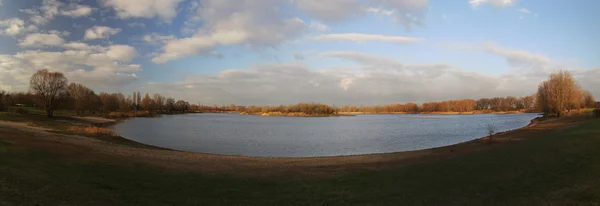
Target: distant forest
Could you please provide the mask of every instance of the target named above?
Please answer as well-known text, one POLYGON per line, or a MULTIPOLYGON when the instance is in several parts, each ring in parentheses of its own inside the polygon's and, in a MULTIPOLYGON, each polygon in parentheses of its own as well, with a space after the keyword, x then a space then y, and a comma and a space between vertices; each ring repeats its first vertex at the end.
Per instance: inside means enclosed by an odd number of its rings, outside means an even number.
POLYGON ((559 116, 565 111, 595 107, 595 101, 590 92, 580 89, 569 72, 561 72, 553 73, 548 80, 541 83, 536 94, 522 97, 497 97, 491 98, 454 100, 437 102, 395 104, 368 106, 358 106, 344 105, 339 107, 316 103, 302 103, 284 106, 238 106, 234 105, 224 106, 210 106, 198 104, 191 104, 183 100, 177 100, 158 94, 146 94, 142 96, 138 91, 126 96, 121 93, 96 93, 84 85, 77 83, 69 83, 62 73, 45 70, 41 70, 31 76, 30 85, 30 92, 10 92, 0 91, 0 111, 22 112, 18 106, 34 106, 45 110, 50 118, 55 110, 70 110, 75 111, 77 115, 96 114, 104 114, 110 116, 116 116, 139 111, 149 114, 199 112, 238 112, 246 114, 270 114, 290 116, 324 116, 337 115, 341 113, 434 113, 455 112, 459 113, 472 112, 482 113, 501 112, 543 112, 550 115, 559 116))

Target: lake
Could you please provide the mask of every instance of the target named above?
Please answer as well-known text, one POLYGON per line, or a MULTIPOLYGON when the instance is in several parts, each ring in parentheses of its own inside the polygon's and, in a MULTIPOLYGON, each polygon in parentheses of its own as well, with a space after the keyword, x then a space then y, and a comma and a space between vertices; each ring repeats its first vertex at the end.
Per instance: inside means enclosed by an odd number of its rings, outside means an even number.
POLYGON ((450 145, 488 136, 488 125, 492 125, 496 133, 523 127, 539 114, 509 114, 495 115, 491 114, 469 115, 367 115, 332 117, 270 117, 249 115, 204 113, 200 114, 166 115, 156 118, 139 118, 129 119, 112 127, 113 131, 126 138, 145 144, 184 151, 230 155, 270 157, 305 157, 351 155, 418 150, 450 145))

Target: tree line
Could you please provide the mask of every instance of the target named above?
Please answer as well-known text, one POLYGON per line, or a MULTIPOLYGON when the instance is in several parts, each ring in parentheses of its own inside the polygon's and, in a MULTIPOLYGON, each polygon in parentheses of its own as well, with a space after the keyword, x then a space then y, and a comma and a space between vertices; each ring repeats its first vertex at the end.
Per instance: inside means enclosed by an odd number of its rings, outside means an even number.
POLYGON ((177 100, 157 94, 151 96, 147 92, 142 99, 141 92, 135 92, 131 95, 127 96, 121 93, 109 93, 101 92, 97 94, 92 90, 82 84, 73 82, 69 84, 67 79, 61 72, 53 72, 45 70, 40 70, 33 74, 30 80, 30 92, 17 92, 9 93, 4 91, 0 91, 0 110, 5 111, 11 106, 19 105, 24 106, 35 106, 44 109, 48 117, 52 117, 57 109, 65 109, 75 111, 77 115, 83 115, 93 113, 107 114, 111 112, 121 112, 144 111, 158 113, 182 113, 187 111, 193 106, 183 100, 177 100))
POLYGON ((135 92, 131 95, 127 96, 121 93, 96 93, 84 85, 74 82, 69 84, 63 73, 41 70, 32 75, 30 82, 30 92, 18 92, 8 93, 0 90, 0 110, 5 110, 12 105, 35 105, 46 110, 47 116, 51 117, 56 109, 68 109, 73 110, 79 115, 85 115, 85 113, 99 113, 143 111, 155 113, 182 113, 190 111, 205 112, 236 112, 253 114, 266 113, 301 113, 309 115, 334 115, 340 112, 375 113, 421 113, 444 112, 508 112, 512 111, 533 112, 543 112, 548 115, 555 116, 560 116, 569 111, 582 108, 594 108, 596 103, 590 92, 581 89, 569 72, 563 71, 551 74, 548 80, 540 83, 537 93, 522 97, 498 97, 490 98, 454 100, 435 102, 426 102, 420 105, 414 103, 365 106, 357 106, 345 105, 338 107, 315 103, 301 103, 293 105, 267 106, 238 106, 234 105, 224 106, 210 106, 191 104, 183 100, 177 100, 157 94, 151 95, 147 93, 142 97, 141 92, 135 92))
POLYGON ((509 96, 505 97, 484 98, 476 100, 472 99, 454 100, 435 102, 426 102, 420 105, 413 103, 366 106, 355 106, 345 105, 340 107, 338 111, 353 113, 351 112, 366 113, 421 113, 444 112, 471 112, 475 111, 490 112, 524 111, 533 111, 535 108, 535 95, 526 96, 518 98, 509 96))

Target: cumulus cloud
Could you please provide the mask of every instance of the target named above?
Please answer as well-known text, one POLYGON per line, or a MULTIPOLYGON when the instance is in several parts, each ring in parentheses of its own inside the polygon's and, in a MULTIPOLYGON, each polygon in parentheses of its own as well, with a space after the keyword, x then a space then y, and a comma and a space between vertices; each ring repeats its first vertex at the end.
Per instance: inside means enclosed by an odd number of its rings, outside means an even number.
POLYGON ((140 65, 130 63, 137 55, 137 51, 132 47, 125 45, 112 45, 107 47, 95 46, 91 46, 81 43, 70 42, 62 45, 68 50, 62 51, 48 51, 32 50, 20 52, 12 55, 0 55, 0 74, 5 74, 9 76, 5 78, 0 78, 0 85, 10 85, 7 87, 2 87, 10 90, 26 90, 29 78, 33 73, 40 69, 47 69, 62 72, 72 81, 84 83, 93 88, 119 88, 131 83, 137 79, 135 72, 141 71, 140 65))
POLYGON ((208 55, 212 52, 216 45, 216 42, 212 38, 203 36, 197 36, 193 37, 180 39, 168 40, 164 45, 162 49, 163 53, 153 58, 152 61, 156 63, 163 63, 172 60, 179 59, 196 54, 201 54, 208 55))
POLYGON ((70 8, 66 10, 61 11, 61 14, 65 16, 74 17, 80 17, 87 16, 91 14, 93 10, 91 7, 84 5, 73 5, 72 8, 70 8))
POLYGON ((313 40, 320 41, 352 41, 356 42, 373 41, 378 41, 398 43, 413 43, 422 41, 422 39, 418 38, 398 36, 391 36, 371 34, 351 33, 344 33, 342 34, 330 34, 320 35, 312 38, 313 40))
POLYGON ((311 28, 317 31, 322 32, 326 31, 330 28, 328 26, 324 24, 317 21, 311 21, 310 25, 310 29, 311 28))
POLYGON ((112 45, 107 47, 106 56, 113 60, 121 62, 131 62, 138 54, 135 48, 132 47, 128 45, 112 45))
POLYGON ((330 0, 326 1, 318 0, 297 0, 296 4, 298 8, 306 12, 313 17, 320 19, 327 22, 336 22, 353 18, 357 17, 363 14, 364 6, 357 0, 330 0))
POLYGON ((419 25, 423 24, 426 14, 428 6, 428 0, 367 0, 363 1, 353 0, 334 0, 330 1, 308 0, 297 0, 296 5, 303 11, 314 17, 327 22, 337 22, 362 16, 370 12, 382 15, 391 16, 393 21, 403 25, 409 30, 410 30, 413 25, 419 25))
POLYGON ((33 33, 35 34, 30 34, 28 35, 23 39, 19 42, 19 46, 24 47, 40 48, 50 46, 58 46, 62 45, 65 41, 64 40, 59 34, 53 33, 33 33))
MULTIPOLYGON (((312 68, 304 64, 294 63, 260 64, 248 69, 243 68, 227 70, 211 75, 187 75, 183 81, 168 83, 153 83, 147 86, 154 91, 164 92, 179 98, 186 98, 193 102, 199 101, 204 104, 221 104, 264 105, 291 104, 299 102, 313 101, 331 104, 380 104, 400 102, 421 102, 468 98, 476 98, 500 96, 522 96, 534 93, 539 83, 555 70, 534 66, 538 64, 546 64, 549 58, 523 51, 506 49, 497 45, 490 44, 478 48, 505 58, 521 68, 528 65, 526 70, 511 71, 498 75, 489 75, 478 72, 464 70, 445 63, 413 63, 401 62, 391 57, 351 51, 338 51, 318 53, 321 59, 335 58, 355 63, 341 68, 312 68)), ((596 69, 569 69, 583 88, 589 90, 596 95, 600 94, 600 68, 596 69)))
POLYGON ((43 25, 47 24, 55 18, 55 17, 60 15, 72 17, 81 17, 90 15, 93 11, 93 9, 86 5, 81 5, 74 2, 67 4, 57 0, 42 0, 42 5, 38 7, 29 9, 21 10, 32 17, 29 19, 37 25, 43 25))
POLYGON ((106 39, 113 35, 117 34, 122 30, 118 28, 114 28, 103 26, 95 26, 91 28, 87 30, 86 30, 84 38, 85 40, 102 39, 106 39))
POLYGON ((241 1, 233 0, 208 0, 203 2, 199 6, 193 19, 198 22, 202 22, 203 26, 196 34, 191 37, 166 41, 162 48, 162 53, 152 60, 157 63, 163 63, 167 61, 173 60, 196 54, 203 55, 210 55, 216 45, 242 45, 253 48, 260 48, 276 46, 288 40, 293 39, 307 32, 309 27, 304 21, 296 17, 285 17, 281 11, 282 7, 285 2, 274 0, 241 1))
POLYGON ((177 39, 177 37, 173 35, 161 35, 156 33, 152 33, 150 34, 144 35, 143 39, 145 42, 152 43, 160 43, 165 41, 177 39))
POLYGON ((179 4, 183 0, 102 0, 104 6, 112 8, 116 13, 118 17, 123 19, 130 18, 147 18, 160 17, 162 20, 169 21, 177 15, 177 8, 179 4))
POLYGON ((509 64, 514 67, 530 67, 546 65, 550 64, 550 59, 540 54, 537 54, 525 51, 505 48, 491 42, 487 42, 482 45, 482 49, 488 52, 504 57, 509 64))
POLYGON ((428 6, 429 0, 370 0, 370 7, 379 9, 384 12, 388 12, 390 16, 393 16, 393 21, 404 26, 407 30, 411 30, 412 27, 416 25, 420 25, 424 24, 428 10, 428 6))
POLYGON ((24 21, 18 18, 12 18, 8 19, 0 20, 0 35, 3 35, 14 36, 30 32, 34 32, 38 30, 37 26, 33 25, 26 26, 24 21))
MULTIPOLYGON (((173 91, 169 94, 180 97, 185 96, 195 96, 201 98, 196 100, 208 104, 232 103, 241 104, 289 104, 308 101, 314 101, 332 104, 374 104, 415 101, 423 101, 476 96, 495 87, 496 80, 492 77, 460 70, 446 69, 440 74, 433 75, 422 71, 428 69, 430 65, 414 65, 403 67, 396 67, 385 70, 362 70, 366 66, 372 66, 365 63, 357 66, 357 72, 313 69, 301 64, 280 64, 258 65, 249 70, 226 70, 214 75, 191 75, 184 81, 173 83, 156 83, 151 85, 154 90, 173 91)), ((403 64, 396 62, 397 66, 403 64)))
POLYGON ((63 44, 62 43, 61 47, 70 50, 76 50, 95 51, 105 51, 106 48, 101 46, 96 46, 98 45, 92 46, 85 43, 79 42, 68 42, 63 44))

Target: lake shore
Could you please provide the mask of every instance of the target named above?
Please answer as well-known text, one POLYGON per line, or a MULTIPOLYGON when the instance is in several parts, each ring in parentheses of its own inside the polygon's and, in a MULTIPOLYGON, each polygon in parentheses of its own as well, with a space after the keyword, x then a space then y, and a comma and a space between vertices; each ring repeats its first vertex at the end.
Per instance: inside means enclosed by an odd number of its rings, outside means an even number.
POLYGON ((247 115, 266 116, 285 117, 327 117, 346 116, 354 116, 356 115, 348 114, 309 114, 301 112, 292 112, 288 113, 278 112, 271 112, 257 113, 253 113, 241 112, 238 114, 243 115, 247 115))
POLYGON ((419 112, 415 113, 399 112, 378 113, 366 112, 340 112, 340 114, 349 115, 364 115, 383 114, 418 114, 439 115, 465 115, 486 114, 516 114, 529 113, 527 112, 516 111, 496 112, 491 112, 477 111, 474 111, 470 112, 419 112))
MULTIPOLYGON (((534 119, 531 124, 523 128, 496 134, 491 142, 485 137, 470 141, 453 145, 423 150, 388 153, 344 156, 291 158, 275 158, 236 156, 187 152, 164 149, 139 143, 120 137, 111 137, 112 141, 105 141, 105 137, 93 138, 78 135, 57 133, 42 127, 32 127, 27 124, 2 121, 0 127, 11 128, 17 131, 34 134, 32 138, 10 140, 33 146, 43 143, 53 145, 56 149, 61 148, 62 151, 77 151, 83 148, 90 151, 87 155, 121 159, 125 158, 135 161, 140 161, 154 165, 163 167, 221 174, 219 173, 238 175, 263 176, 279 176, 291 173, 304 173, 308 171, 310 175, 324 175, 342 169, 362 169, 376 167, 400 166, 405 164, 451 157, 494 147, 500 143, 516 141, 526 137, 533 131, 544 131, 558 129, 574 125, 583 121, 582 118, 548 119, 534 119), (240 174, 236 171, 242 168, 247 171, 254 171, 240 174), (120 138, 124 141, 114 141, 120 138)), ((105 126, 118 123, 120 121, 110 119, 95 117, 91 118, 79 118, 83 121, 89 121, 90 125, 100 125, 105 126)))
POLYGON ((38 119, 34 116, 7 116, 6 112, 0 114, 0 148, 0 205, 323 205, 390 205, 487 205, 491 202, 500 205, 593 205, 600 201, 599 172, 600 153, 596 146, 600 144, 600 120, 587 117, 543 118, 535 119, 527 127, 455 145, 418 151, 365 155, 311 158, 263 158, 202 154, 159 149, 107 139, 113 137, 96 137, 76 135, 64 132, 62 128, 83 121, 70 118, 38 119))

